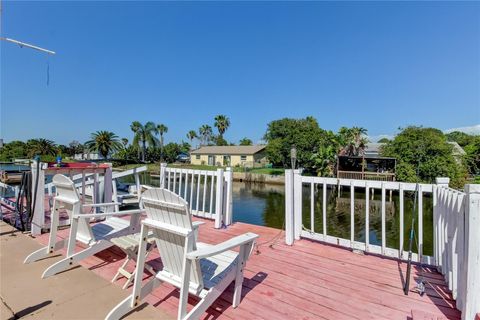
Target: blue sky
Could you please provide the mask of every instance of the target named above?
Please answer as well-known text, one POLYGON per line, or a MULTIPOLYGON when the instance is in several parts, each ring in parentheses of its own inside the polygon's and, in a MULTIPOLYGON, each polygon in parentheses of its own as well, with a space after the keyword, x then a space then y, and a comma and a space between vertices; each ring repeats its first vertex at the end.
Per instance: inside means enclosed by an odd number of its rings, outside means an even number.
POLYGON ((165 141, 181 141, 188 131, 213 122, 215 114, 226 114, 232 121, 225 138, 234 142, 245 136, 257 141, 261 139, 269 121, 285 117, 315 116, 322 128, 336 130, 342 126, 364 126, 371 136, 396 133, 398 128, 414 124, 446 129, 480 124, 480 6, 478 2, 401 2, 83 2, 3 2, 2 35, 39 45, 58 52, 50 60, 50 83, 47 87, 47 56, 38 52, 1 41, 1 103, 0 136, 6 140, 46 137, 60 143, 67 143, 74 139, 84 142, 95 130, 109 130, 131 139, 130 123, 135 120, 163 123, 170 127, 165 141))

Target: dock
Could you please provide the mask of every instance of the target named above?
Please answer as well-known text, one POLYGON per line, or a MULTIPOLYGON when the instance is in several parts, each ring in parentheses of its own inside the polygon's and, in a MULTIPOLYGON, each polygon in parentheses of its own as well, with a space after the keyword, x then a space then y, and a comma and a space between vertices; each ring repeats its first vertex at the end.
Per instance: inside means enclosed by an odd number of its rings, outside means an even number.
MULTIPOLYGON (((413 291, 406 297, 402 291, 407 263, 395 259, 368 254, 357 254, 348 249, 304 239, 297 241, 294 246, 285 245, 284 232, 278 229, 236 222, 224 229, 215 229, 213 220, 194 218, 206 222, 200 228, 200 241, 208 243, 217 243, 245 232, 253 232, 259 235, 258 244, 247 264, 241 304, 234 310, 231 305, 233 290, 232 284, 204 315, 202 319, 380 319, 461 319, 461 314, 456 308, 455 302, 441 274, 431 267, 420 268, 417 264, 412 270, 411 287, 422 276, 426 284, 426 293, 423 297, 413 291)), ((125 257, 120 249, 114 247, 82 261, 81 265, 107 280, 111 280, 125 257)), ((145 300, 159 310, 159 314, 164 313, 176 318, 179 299, 179 290, 165 283, 145 300)), ((156 250, 149 257, 149 263, 156 268, 161 268, 161 258, 156 250)), ((43 245, 47 244, 49 234, 42 234, 34 239, 43 245)), ((67 238, 69 228, 59 231, 60 238, 67 238)), ((125 279, 121 278, 114 284, 120 287, 124 284, 125 279)), ((195 304, 194 298, 190 297, 190 308, 195 304)), ((151 275, 144 273, 144 281, 151 275)), ((133 270, 133 264, 128 266, 133 270)))

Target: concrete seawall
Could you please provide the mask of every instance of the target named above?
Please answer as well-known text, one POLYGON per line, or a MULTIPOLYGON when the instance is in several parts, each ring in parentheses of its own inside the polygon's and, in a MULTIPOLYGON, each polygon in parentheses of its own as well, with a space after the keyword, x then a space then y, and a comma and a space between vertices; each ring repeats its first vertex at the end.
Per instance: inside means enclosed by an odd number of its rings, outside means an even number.
POLYGON ((245 172, 234 172, 233 175, 233 180, 236 181, 245 182, 262 183, 275 184, 284 185, 285 181, 285 179, 283 175, 273 175, 261 174, 245 172))

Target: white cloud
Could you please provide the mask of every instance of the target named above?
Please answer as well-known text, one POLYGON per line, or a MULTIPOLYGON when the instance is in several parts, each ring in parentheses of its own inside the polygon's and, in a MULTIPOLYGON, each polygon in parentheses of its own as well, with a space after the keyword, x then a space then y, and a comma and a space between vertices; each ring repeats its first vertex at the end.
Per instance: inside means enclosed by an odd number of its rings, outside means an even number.
POLYGON ((469 134, 480 135, 480 124, 476 125, 463 127, 453 128, 445 130, 444 129, 444 133, 449 133, 454 131, 458 131, 463 132, 469 134))

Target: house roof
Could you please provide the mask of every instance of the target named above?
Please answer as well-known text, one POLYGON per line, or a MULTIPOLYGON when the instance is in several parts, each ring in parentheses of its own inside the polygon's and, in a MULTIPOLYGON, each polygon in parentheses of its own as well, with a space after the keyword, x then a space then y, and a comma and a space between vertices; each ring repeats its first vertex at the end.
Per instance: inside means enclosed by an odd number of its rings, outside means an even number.
POLYGON ((464 150, 457 142, 450 141, 448 142, 451 146, 452 144, 453 149, 452 151, 453 155, 457 156, 466 155, 466 152, 464 150))
POLYGON ((255 145, 251 146, 205 146, 190 152, 193 154, 204 154, 219 155, 223 154, 230 155, 252 155, 264 150, 266 146, 264 145, 255 145))
POLYGON ((365 152, 370 154, 374 153, 378 154, 380 152, 380 148, 384 145, 386 144, 384 143, 367 143, 366 145, 365 152))

